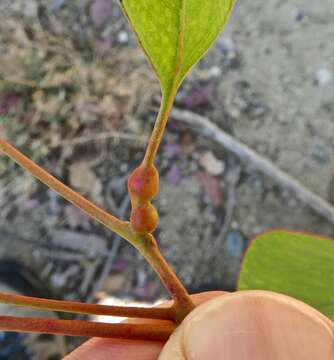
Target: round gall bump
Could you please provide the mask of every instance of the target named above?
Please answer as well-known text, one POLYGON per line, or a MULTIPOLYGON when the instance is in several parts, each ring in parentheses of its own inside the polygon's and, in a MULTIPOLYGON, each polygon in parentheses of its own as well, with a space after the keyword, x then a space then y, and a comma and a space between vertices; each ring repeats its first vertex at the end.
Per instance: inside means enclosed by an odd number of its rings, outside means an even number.
POLYGON ((133 229, 137 232, 141 234, 145 234, 152 233, 156 228, 158 224, 159 218, 158 214, 155 208, 150 202, 133 208, 131 212, 130 222, 133 229))
POLYGON ((155 166, 153 164, 147 168, 141 165, 135 169, 130 176, 128 180, 128 189, 131 197, 137 198, 141 202, 145 202, 150 200, 156 196, 159 190, 159 174, 155 166))

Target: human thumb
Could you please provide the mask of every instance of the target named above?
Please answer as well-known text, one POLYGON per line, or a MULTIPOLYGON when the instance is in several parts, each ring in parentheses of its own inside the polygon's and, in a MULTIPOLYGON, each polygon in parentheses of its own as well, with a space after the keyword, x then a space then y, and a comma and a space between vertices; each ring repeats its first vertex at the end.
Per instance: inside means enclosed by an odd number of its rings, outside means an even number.
POLYGON ((312 360, 316 359, 329 360, 334 359, 334 325, 330 320, 313 308, 299 301, 287 296, 266 291, 243 291, 217 297, 199 306, 191 313, 187 317, 173 334, 161 352, 158 360, 216 360, 220 359, 227 360, 312 360))

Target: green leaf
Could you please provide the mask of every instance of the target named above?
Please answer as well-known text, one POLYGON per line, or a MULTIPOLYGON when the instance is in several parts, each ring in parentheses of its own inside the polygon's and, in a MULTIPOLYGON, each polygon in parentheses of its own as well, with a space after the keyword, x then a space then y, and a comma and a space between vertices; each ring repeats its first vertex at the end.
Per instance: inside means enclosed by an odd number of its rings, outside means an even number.
POLYGON ((316 235, 281 231, 272 231, 259 236, 253 240, 245 256, 240 274, 238 288, 242 290, 257 289, 268 290, 289 295, 302 301, 314 307, 329 317, 334 320, 334 241, 316 235))
POLYGON ((167 97, 170 93, 174 93, 190 69, 204 54, 215 40, 222 29, 232 8, 234 0, 120 0, 125 13, 128 18, 160 81, 163 92, 167 97))

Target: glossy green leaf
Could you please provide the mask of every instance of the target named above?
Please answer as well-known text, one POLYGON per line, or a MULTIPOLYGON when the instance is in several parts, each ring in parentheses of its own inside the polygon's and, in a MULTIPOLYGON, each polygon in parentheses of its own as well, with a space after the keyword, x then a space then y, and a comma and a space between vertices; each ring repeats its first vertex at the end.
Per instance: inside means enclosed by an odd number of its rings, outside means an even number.
POLYGON ((269 290, 289 295, 305 302, 314 307, 329 317, 334 320, 334 241, 316 235, 281 231, 273 231, 261 235, 254 239, 245 256, 240 274, 238 286, 240 290, 258 289, 269 290))
POLYGON ((215 40, 222 29, 232 8, 234 0, 120 0, 123 8, 139 40, 156 72, 161 84, 162 90, 165 95, 175 91, 192 66, 201 58, 215 40))

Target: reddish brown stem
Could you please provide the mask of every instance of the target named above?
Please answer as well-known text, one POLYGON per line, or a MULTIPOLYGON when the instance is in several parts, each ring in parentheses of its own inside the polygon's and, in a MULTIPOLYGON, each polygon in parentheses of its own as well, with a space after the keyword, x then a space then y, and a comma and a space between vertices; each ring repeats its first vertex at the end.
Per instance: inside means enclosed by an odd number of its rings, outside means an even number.
POLYGON ((138 307, 116 306, 89 304, 79 302, 55 300, 31 297, 6 293, 0 293, 0 303, 4 303, 19 306, 23 306, 53 311, 74 313, 85 314, 118 316, 125 317, 140 318, 153 319, 168 320, 172 321, 173 319, 174 312, 173 308, 150 308, 138 307))
POLYGON ((187 291, 183 285, 162 255, 159 249, 155 239, 150 233, 142 237, 144 237, 142 244, 138 249, 143 255, 151 266, 159 276, 162 282, 174 300, 173 311, 174 309, 174 321, 180 323, 195 307, 195 305, 187 291))
POLYGON ((128 231, 128 227, 127 223, 117 218, 98 207, 82 196, 64 184, 39 166, 23 154, 13 146, 8 143, 4 140, 0 138, 0 149, 5 153, 13 160, 49 187, 58 193, 67 200, 75 205, 87 214, 92 218, 98 221, 121 236, 126 238, 128 231))
POLYGON ((95 337, 134 339, 143 340, 166 341, 175 329, 175 325, 167 322, 163 324, 152 323, 132 324, 128 323, 112 324, 74 320, 60 320, 36 318, 26 318, 10 316, 0 316, 0 330, 4 331, 25 332, 34 333, 57 334, 72 336, 95 337))
MULTIPOLYGON (((98 221, 121 236, 126 239, 140 251, 159 275, 163 283, 172 296, 175 301, 173 308, 174 312, 173 320, 180 322, 194 307, 192 300, 180 281, 162 256, 158 248, 155 240, 151 234, 142 235, 132 230, 130 224, 115 217, 98 207, 76 192, 67 186, 36 164, 11 145, 4 140, 0 138, 0 149, 17 163, 52 189, 86 213, 92 218, 98 221)), ((159 144, 163 131, 165 125, 162 124, 167 120, 163 116, 164 120, 161 123, 161 127, 157 134, 157 139, 160 139, 154 146, 154 150, 147 150, 150 155, 145 163, 146 166, 154 161, 155 154, 159 144)), ((171 99, 171 103, 166 102, 168 110, 172 103, 171 99)))

